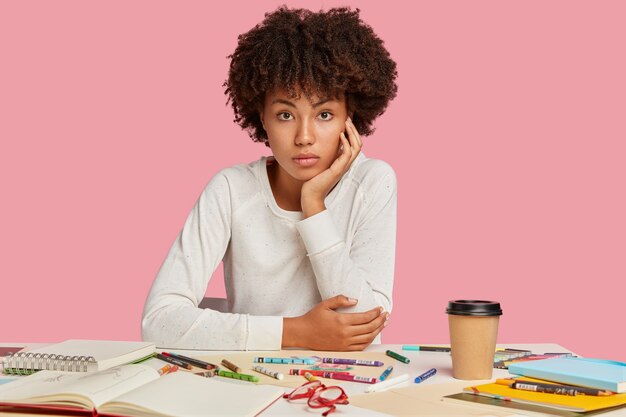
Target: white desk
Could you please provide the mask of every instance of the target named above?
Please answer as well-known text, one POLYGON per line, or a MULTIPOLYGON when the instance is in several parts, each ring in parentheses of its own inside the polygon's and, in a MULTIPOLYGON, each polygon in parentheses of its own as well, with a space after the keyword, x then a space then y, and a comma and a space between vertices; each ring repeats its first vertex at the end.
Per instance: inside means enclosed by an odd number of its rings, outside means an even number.
MULTIPOLYGON (((412 392, 422 392, 421 398, 415 397, 411 409, 400 411, 392 404, 369 404, 367 410, 353 406, 338 406, 336 412, 332 414, 337 417, 362 416, 381 416, 387 413, 391 415, 414 416, 494 416, 498 417, 509 416, 517 416, 522 414, 512 414, 509 410, 487 411, 471 406, 463 406, 440 401, 441 396, 460 392, 463 387, 472 385, 473 381, 457 381, 452 376, 452 365, 449 353, 436 352, 402 351, 400 344, 384 344, 367 347, 366 352, 383 352, 393 350, 411 359, 410 365, 395 361, 393 375, 409 374, 410 378, 408 382, 385 391, 395 393, 398 388, 412 386, 412 392), (413 383, 414 377, 431 368, 437 368, 437 374, 418 385, 413 383)), ((321 416, 321 410, 311 410, 304 404, 294 404, 280 399, 261 415, 272 417, 301 415, 310 417, 321 416)), ((350 398, 351 403, 362 405, 369 397, 377 394, 364 394, 369 384, 356 383, 333 380, 333 384, 342 386, 350 398)), ((559 344, 503 344, 498 346, 520 349, 527 349, 537 353, 554 352, 570 352, 559 344)), ((162 349, 191 356, 214 355, 233 352, 225 352, 197 350, 182 350, 162 349)), ((494 369, 493 378, 504 378, 510 376, 506 370, 494 369)), ((0 346, 19 346, 38 347, 46 344, 34 344, 4 343, 0 342, 0 346)), ((601 415, 608 417, 626 416, 626 411, 620 410, 601 415)), ((278 352, 258 352, 258 356, 279 356, 278 352)), ((0 413, 0 417, 8 415, 0 413)))

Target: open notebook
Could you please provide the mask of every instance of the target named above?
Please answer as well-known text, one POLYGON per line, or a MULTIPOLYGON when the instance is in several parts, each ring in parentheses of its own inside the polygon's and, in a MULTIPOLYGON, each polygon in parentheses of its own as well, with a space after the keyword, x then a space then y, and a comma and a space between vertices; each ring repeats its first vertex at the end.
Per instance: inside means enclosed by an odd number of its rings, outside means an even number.
POLYGON ((57 413, 82 411, 91 415, 121 415, 135 417, 153 416, 166 417, 183 417, 209 415, 255 416, 279 398, 284 393, 284 389, 271 386, 258 386, 254 384, 235 381, 223 381, 219 378, 206 378, 182 371, 170 373, 160 376, 157 370, 143 364, 132 364, 112 368, 108 370, 92 373, 72 373, 53 371, 41 371, 14 382, 0 386, 0 411, 9 412, 19 412, 52 411, 57 413))
POLYGON ((72 339, 66 341, 27 351, 17 353, 3 359, 3 371, 7 374, 27 375, 40 370, 56 370, 76 372, 88 372, 102 370, 136 361, 151 355, 156 351, 155 344, 147 342, 125 341, 91 340, 72 339))

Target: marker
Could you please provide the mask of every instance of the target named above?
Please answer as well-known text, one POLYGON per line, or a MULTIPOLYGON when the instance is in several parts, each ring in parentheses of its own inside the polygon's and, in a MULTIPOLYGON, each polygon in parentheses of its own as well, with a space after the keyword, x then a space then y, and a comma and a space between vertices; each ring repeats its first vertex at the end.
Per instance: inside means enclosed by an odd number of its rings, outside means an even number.
POLYGON ((440 352, 451 352, 451 348, 450 347, 440 346, 423 346, 407 345, 403 345, 401 350, 415 351, 419 351, 440 352))
MULTIPOLYGON (((304 376, 308 373, 313 376, 325 377, 323 376, 328 373, 330 372, 328 371, 317 370, 297 369, 290 369, 289 372, 290 375, 300 375, 304 376)), ((354 375, 348 372, 331 372, 334 373, 341 373, 345 375, 354 375)))
POLYGON ((197 359, 177 354, 173 353, 163 352, 162 355, 167 356, 186 362, 191 365, 201 368, 210 370, 215 369, 219 369, 219 367, 213 364, 197 359))
POLYGON ((174 365, 176 365, 182 368, 190 370, 193 368, 190 364, 176 358, 175 358, 157 353, 156 356, 159 359, 174 365))
POLYGON ((383 391, 393 386, 400 384, 409 380, 409 374, 404 374, 399 376, 398 376, 376 384, 371 386, 367 387, 365 391, 366 393, 383 391))
POLYGON ((387 350, 385 354, 391 357, 404 363, 408 364, 410 363, 410 359, 401 355, 390 350, 387 350))
POLYGON ((385 380, 393 370, 393 366, 390 366, 382 373, 378 379, 381 382, 385 380))
POLYGON ((437 370, 434 368, 431 369, 427 371, 415 378, 415 383, 420 383, 426 379, 436 374, 437 370))
POLYGON ((225 366, 227 368, 236 373, 241 373, 241 368, 236 365, 225 359, 222 359, 221 364, 225 366))
POLYGON ((251 368, 255 371, 274 378, 280 380, 284 379, 284 375, 282 373, 273 371, 259 365, 258 365, 251 368))
POLYGON ((368 366, 383 366, 384 364, 383 362, 379 361, 364 360, 356 359, 332 358, 328 357, 326 358, 322 358, 322 363, 343 364, 357 365, 368 366))
POLYGON ((510 388, 529 391, 573 396, 578 395, 607 396, 614 394, 612 392, 589 388, 557 384, 552 384, 540 383, 529 381, 524 381, 508 379, 497 379, 495 383, 503 385, 508 385, 510 388))
POLYGON ((296 358, 283 358, 261 357, 255 357, 253 361, 256 363, 263 363, 286 364, 294 364, 313 365, 317 362, 314 359, 310 358, 302 358, 304 359, 296 358))
POLYGON ((246 381, 253 382, 257 382, 260 380, 257 376, 238 373, 232 372, 231 371, 219 370, 218 373, 219 376, 236 379, 246 381))

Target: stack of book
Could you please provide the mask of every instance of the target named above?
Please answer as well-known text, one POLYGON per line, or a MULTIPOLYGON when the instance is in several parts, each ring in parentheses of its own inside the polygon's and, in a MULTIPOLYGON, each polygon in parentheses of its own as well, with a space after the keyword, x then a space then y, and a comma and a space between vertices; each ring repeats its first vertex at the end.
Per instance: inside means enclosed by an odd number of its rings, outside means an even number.
POLYGON ((444 401, 453 401, 482 406, 514 409, 517 413, 529 415, 573 417, 595 415, 622 408, 626 416, 626 363, 604 360, 567 357, 513 363, 509 365, 509 372, 521 376, 514 379, 498 380, 494 383, 484 384, 465 388, 462 393, 444 397, 444 401))
POLYGON ((509 348, 495 351, 494 360, 494 368, 499 369, 508 369, 509 365, 513 363, 554 358, 561 357, 573 357, 573 354, 569 353, 545 353, 541 354, 526 350, 507 349, 509 348))

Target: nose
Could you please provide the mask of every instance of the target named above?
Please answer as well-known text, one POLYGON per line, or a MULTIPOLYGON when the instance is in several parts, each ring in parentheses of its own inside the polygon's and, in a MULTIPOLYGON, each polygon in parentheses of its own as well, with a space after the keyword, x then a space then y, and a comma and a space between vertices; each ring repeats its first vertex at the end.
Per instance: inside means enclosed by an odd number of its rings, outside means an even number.
POLYGON ((313 123, 305 119, 300 121, 297 130, 295 140, 296 145, 303 146, 310 145, 315 142, 315 133, 313 127, 313 123))

